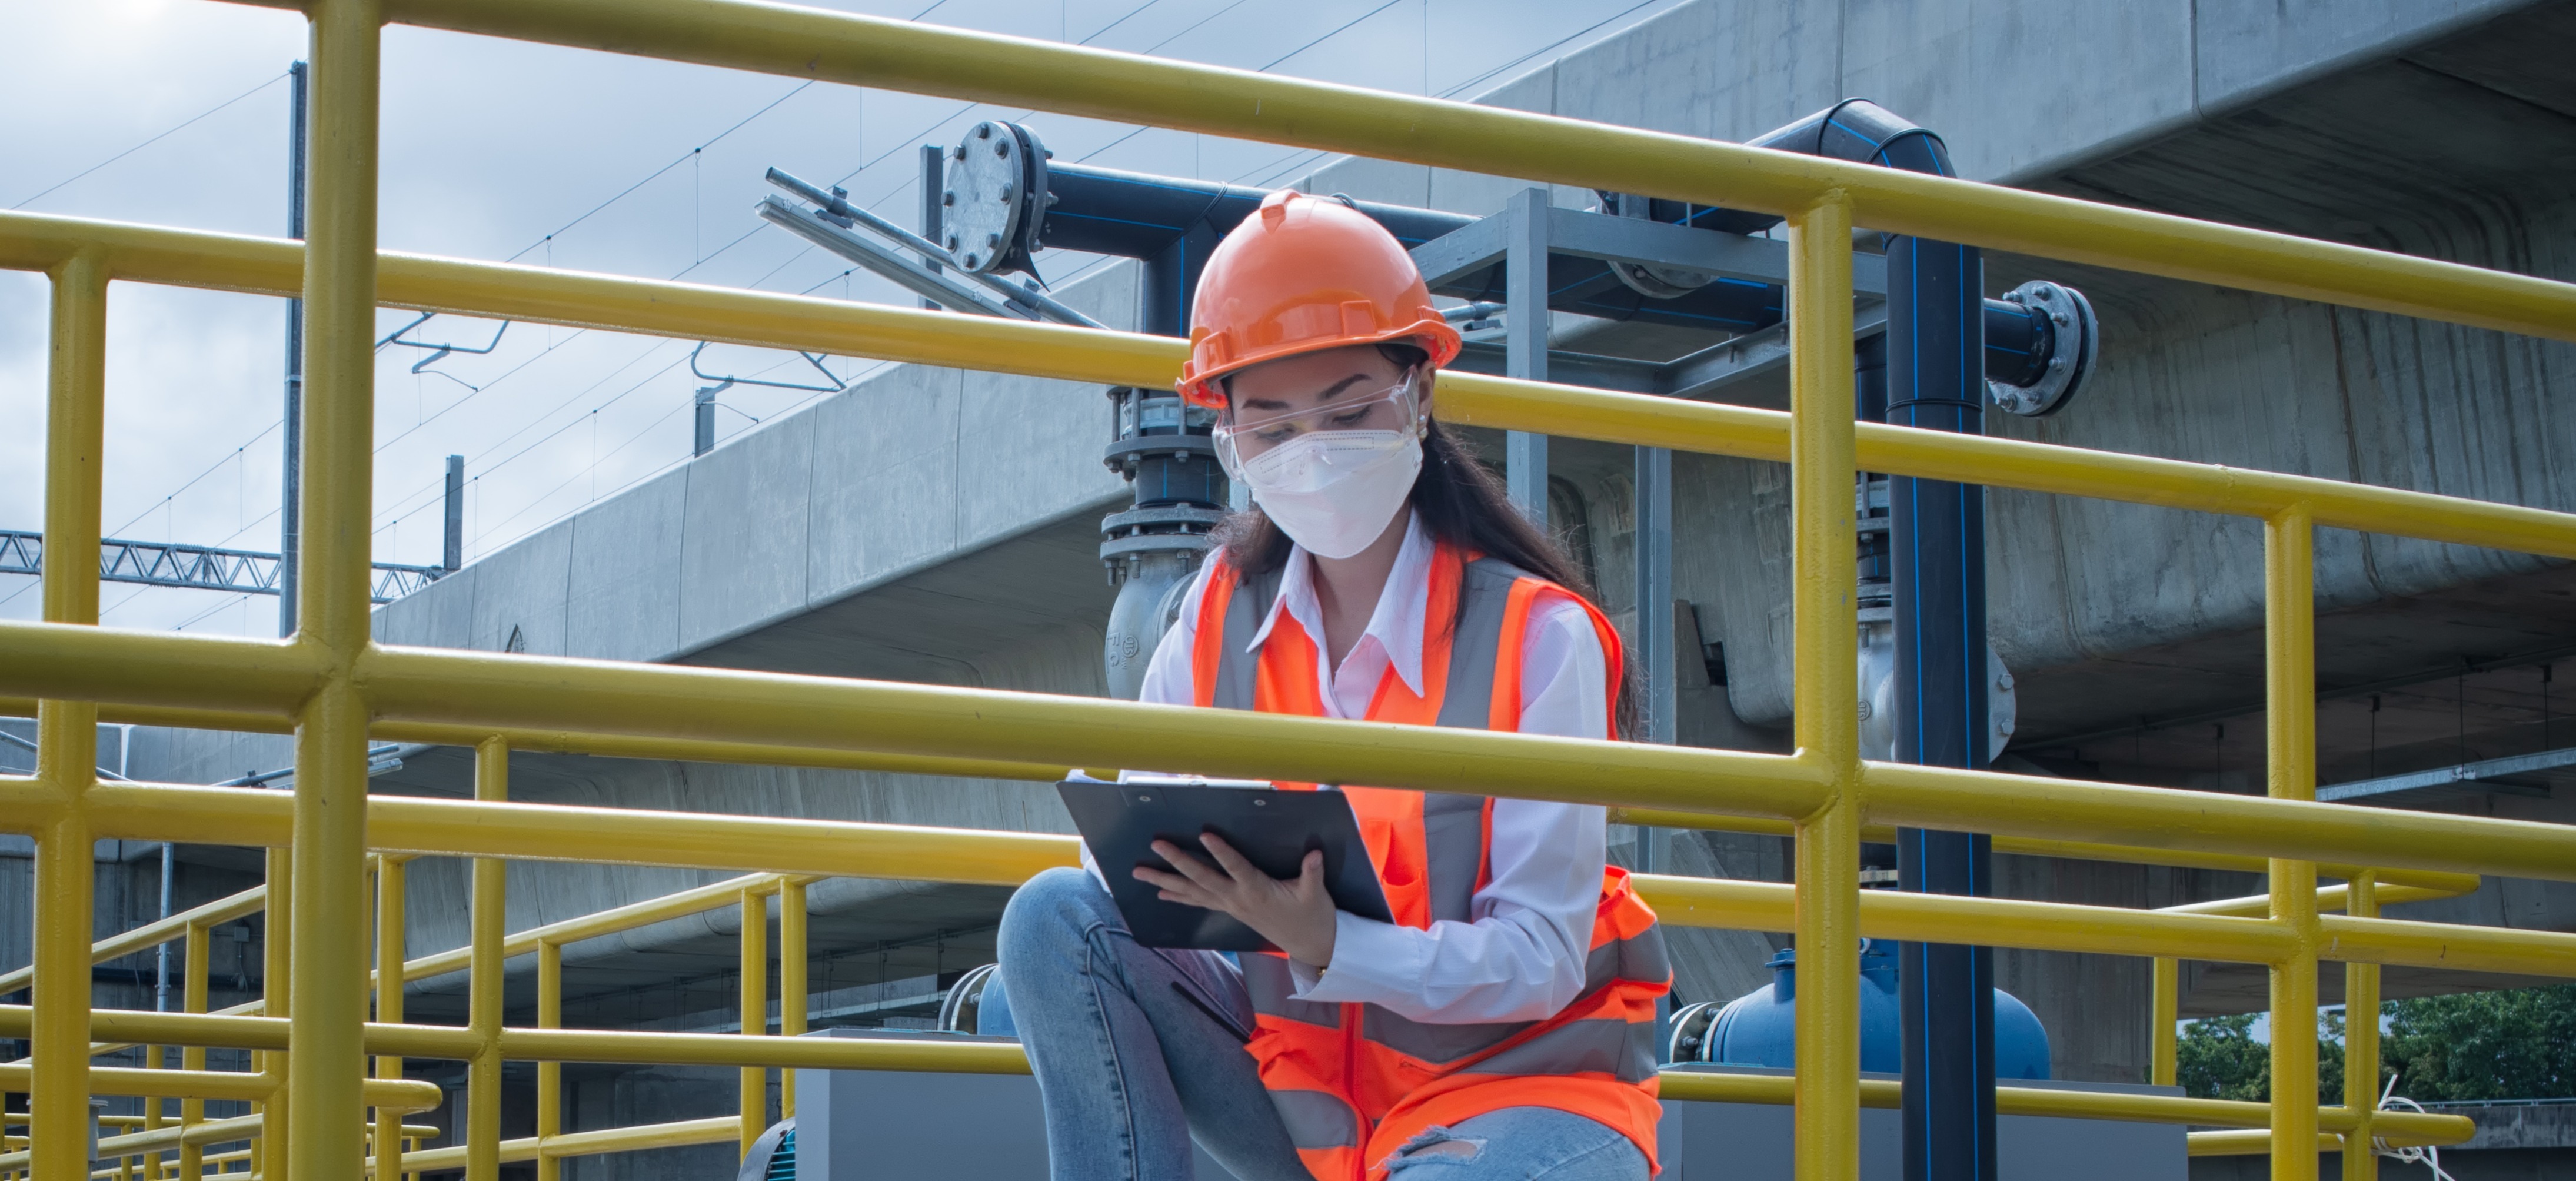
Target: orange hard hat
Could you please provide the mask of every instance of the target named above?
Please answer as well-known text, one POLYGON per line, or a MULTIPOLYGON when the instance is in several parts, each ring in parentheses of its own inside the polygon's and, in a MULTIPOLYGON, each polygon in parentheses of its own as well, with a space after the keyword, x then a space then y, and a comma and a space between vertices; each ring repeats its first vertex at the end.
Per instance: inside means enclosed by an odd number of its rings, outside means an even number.
POLYGON ((1221 377, 1270 360, 1346 345, 1409 341, 1425 348, 1435 369, 1457 358, 1462 338, 1434 306, 1422 274, 1396 238, 1381 225, 1342 201, 1283 191, 1272 193, 1210 253, 1194 298, 1190 354, 1177 387, 1187 401, 1216 409, 1226 405, 1221 377))

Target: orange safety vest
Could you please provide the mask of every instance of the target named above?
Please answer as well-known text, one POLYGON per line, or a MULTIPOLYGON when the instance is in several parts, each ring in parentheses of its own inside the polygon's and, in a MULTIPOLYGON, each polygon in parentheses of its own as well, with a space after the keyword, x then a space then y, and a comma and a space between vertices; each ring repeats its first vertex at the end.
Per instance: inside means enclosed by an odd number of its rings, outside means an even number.
MULTIPOLYGON (((1386 1160, 1421 1131, 1508 1107, 1548 1107, 1592 1118, 1630 1137, 1654 1168, 1658 1081, 1654 1040, 1657 1004, 1672 978, 1657 920, 1618 867, 1605 867, 1582 995, 1551 1017, 1533 1021, 1451 1024, 1415 1022, 1373 1004, 1297 1001, 1286 957, 1273 951, 1240 959, 1258 1023, 1248 1047, 1303 1163, 1320 1181, 1381 1181, 1386 1160)), ((1561 594, 1583 605, 1602 644, 1613 706, 1620 681, 1620 644, 1605 617, 1583 598, 1498 560, 1461 553, 1443 542, 1432 560, 1420 697, 1389 667, 1371 700, 1369 720, 1516 731, 1520 722, 1522 641, 1531 609, 1543 593, 1561 594)), ((1396 923, 1421 929, 1438 920, 1468 922, 1473 893, 1489 882, 1492 799, 1480 796, 1345 786, 1396 923)), ((1257 655, 1245 652, 1275 597, 1278 575, 1244 580, 1217 556, 1202 594, 1192 661, 1197 705, 1323 716, 1318 687, 1319 646, 1294 618, 1282 612, 1257 655)))

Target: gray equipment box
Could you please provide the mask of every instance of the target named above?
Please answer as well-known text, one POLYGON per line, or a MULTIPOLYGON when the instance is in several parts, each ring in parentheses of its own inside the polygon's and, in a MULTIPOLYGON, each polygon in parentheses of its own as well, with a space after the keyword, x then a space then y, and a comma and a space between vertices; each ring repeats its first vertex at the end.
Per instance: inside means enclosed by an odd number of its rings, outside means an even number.
MULTIPOLYGON (((1046 1181, 1049 1172, 1037 1085, 1029 1076, 862 1071, 800 1070, 798 1076, 797 1162, 799 1181, 877 1181, 888 1178, 972 1177, 992 1181, 1046 1181)), ((2075 1175, 2090 1181, 2183 1181, 2187 1174, 2185 1127, 2177 1125, 2005 1116, 1998 1118, 2001 1181, 2050 1181, 2075 1175)), ((1792 1108, 1782 1105, 1667 1101, 1658 1136, 1665 1170, 1657 1181, 1788 1181, 1791 1175, 1792 1108)), ((1860 1115, 1862 1181, 1901 1181, 1899 1111, 1865 1108, 1860 1115)), ((2180 1094, 2176 1087, 2022 1081, 2012 1085, 2126 1094, 2180 1094)), ((834 1028, 808 1036, 961 1039, 969 1035, 834 1028)), ((1684 1063, 1668 1069, 1777 1076, 1785 1071, 1684 1063)), ((1201 1153, 1194 1181, 1232 1181, 1232 1176, 1201 1153)))
MULTIPOLYGON (((797 1072, 798 1106, 796 1148, 798 1181, 884 1181, 914 1178, 975 1178, 981 1181, 1048 1181, 1047 1151, 1038 1089, 1031 1076, 803 1069, 797 1072)), ((1016 1038, 895 1030, 835 1028, 806 1036, 935 1039, 943 1041, 1017 1042, 1016 1038)), ((1232 1175, 1199 1152, 1195 1181, 1233 1181, 1232 1175)))

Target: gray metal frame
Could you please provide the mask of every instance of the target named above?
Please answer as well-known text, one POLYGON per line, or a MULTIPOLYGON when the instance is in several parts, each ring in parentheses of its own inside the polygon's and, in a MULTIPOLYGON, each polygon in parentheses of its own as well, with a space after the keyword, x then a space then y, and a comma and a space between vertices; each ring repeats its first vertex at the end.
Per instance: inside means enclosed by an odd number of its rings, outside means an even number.
MULTIPOLYGON (((1515 194, 1502 212, 1417 247, 1410 253, 1432 286, 1503 262, 1506 278, 1504 342, 1468 344, 1458 368, 1535 381, 1563 380, 1589 386, 1680 398, 1705 398, 1735 383, 1779 369, 1787 364, 1786 322, 1662 364, 1555 351, 1549 347, 1547 259, 1560 254, 1774 284, 1788 281, 1786 243, 1555 207, 1549 190, 1534 187, 1515 194)), ((1636 603, 1632 661, 1644 675, 1637 740, 1670 744, 1677 739, 1670 450, 1635 449, 1636 603)), ((1548 436, 1515 430, 1506 435, 1506 481, 1512 502, 1542 529, 1548 529, 1548 436)), ((1856 324, 1856 337, 1884 330, 1885 263, 1878 255, 1855 255, 1855 292, 1869 305, 1856 324)), ((1648 827, 1638 832, 1636 868, 1653 871, 1660 834, 1648 827)))
MULTIPOLYGON (((1556 207, 1548 203, 1547 190, 1533 188, 1516 195, 1503 211, 1413 249, 1411 255, 1432 286, 1502 263, 1507 267, 1506 344, 1471 340, 1455 367, 1465 371, 1696 400, 1715 400, 1728 386, 1783 369, 1788 362, 1786 322, 1739 336, 1668 362, 1652 362, 1547 349, 1526 336, 1523 327, 1544 319, 1543 272, 1520 262, 1556 254, 1707 273, 1711 276, 1777 284, 1787 281, 1787 246, 1784 242, 1556 207), (1539 313, 1512 315, 1528 300, 1539 313)), ((1885 260, 1881 255, 1854 253, 1855 340, 1885 332, 1885 260)), ((1530 443, 1533 458, 1544 453, 1543 438, 1530 443)), ((1534 520, 1546 519, 1542 488, 1534 520)), ((1528 505, 1515 485, 1515 502, 1528 505)))
MULTIPOLYGON (((1432 287, 1507 260, 1512 248, 1524 244, 1518 222, 1532 207, 1545 211, 1544 224, 1534 229, 1535 239, 1556 254, 1703 272, 1719 278, 1733 278, 1778 285, 1788 281, 1787 244, 1779 241, 1557 207, 1549 203, 1547 190, 1533 188, 1515 196, 1504 211, 1413 249, 1410 253, 1432 287)), ((1853 289, 1862 298, 1884 299, 1886 287, 1884 259, 1876 255, 1855 255, 1853 289)))
POLYGON ((2319 787, 2315 798, 2325 802, 2350 801, 2430 789, 2456 787, 2509 794, 2548 795, 2548 788, 2497 780, 2576 766, 2576 748, 2567 748, 2467 762, 2456 765, 2319 787))

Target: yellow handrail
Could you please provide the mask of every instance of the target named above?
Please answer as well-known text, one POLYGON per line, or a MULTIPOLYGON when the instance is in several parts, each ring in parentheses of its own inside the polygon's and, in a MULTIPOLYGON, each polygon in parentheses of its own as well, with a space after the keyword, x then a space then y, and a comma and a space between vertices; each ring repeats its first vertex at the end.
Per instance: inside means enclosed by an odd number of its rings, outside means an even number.
MULTIPOLYGON (((1551 798, 1786 828, 1795 843, 1797 886, 1649 880, 1670 921, 1793 928, 1807 957, 1796 1076, 1750 1084, 1668 1075, 1670 1094, 1766 1094, 1795 1101, 1801 1181, 1854 1175, 1857 1108, 1891 1094, 1857 1077, 1855 946, 1863 933, 2266 963, 2278 1029, 2314 1023, 2316 963, 2342 958, 2361 997, 2381 962, 2576 975, 2570 936, 2383 920, 2377 902, 2487 874, 2576 879, 2576 834, 2558 826, 2314 804, 2312 543, 2319 525, 2576 558, 2576 516, 2298 476, 1852 422, 1849 239, 1853 225, 2557 339, 2576 339, 2576 286, 1941 178, 1546 116, 747 0, 296 0, 314 25, 308 244, 23 214, 0 214, 0 266, 46 271, 53 283, 42 623, 0 623, 0 693, 37 699, 38 771, 0 779, 0 827, 37 837, 34 1006, 0 1013, 33 1040, 30 1165, 47 1180, 82 1175, 93 1038, 253 1047, 264 1101, 249 1159, 267 1176, 343 1176, 360 1164, 364 1053, 468 1060, 468 1143, 405 1158, 402 1169, 461 1164, 479 1181, 520 1150, 545 1158, 681 1137, 739 1138, 756 1129, 768 1068, 1025 1070, 1012 1046, 869 1043, 765 1035, 766 997, 746 989, 741 1035, 561 1030, 559 989, 529 1030, 500 1023, 502 858, 543 858, 1011 883, 1069 853, 1061 838, 504 804, 498 788, 512 746, 1038 779, 1065 767, 1145 766, 1551 798), (1120 384, 1168 382, 1182 345, 1163 338, 379 252, 375 222, 380 31, 390 21, 1045 109, 1771 212, 1789 222, 1791 409, 1782 414, 1461 374, 1444 382, 1443 411, 1457 421, 1790 463, 1796 755, 1775 756, 1182 710, 1011 693, 390 647, 369 640, 367 579, 374 307, 386 304, 1120 384), (1862 762, 1855 732, 1850 479, 1862 469, 2253 517, 2265 522, 2268 799, 1862 762), (106 289, 112 278, 298 295, 307 315, 300 620, 291 640, 267 642, 96 627, 106 289), (91 841, 107 835, 269 848, 267 1015, 125 1014, 89 1007, 91 841), (1996 899, 1859 896, 1858 842, 1886 824, 1990 831, 2002 847, 2141 860, 2269 859, 2265 901, 2156 913, 1996 899), (461 1029, 366 1021, 367 851, 479 858, 470 1024, 461 1029), (505 1149, 492 1114, 500 1060, 724 1064, 744 1070, 742 1112, 689 1125, 545 1135, 505 1149), (100 716, 297 733, 294 794, 94 782, 89 749, 100 716), (369 735, 479 745, 481 800, 367 800, 369 735)), ((2315 1105, 2312 1039, 2275 1037, 2269 1109, 2153 1097, 2001 1092, 2010 1110, 2252 1126, 2293 1145, 2331 1133, 2457 1141, 2465 1121, 2315 1105)), ((768 880, 743 892, 747 982, 756 972, 768 880)), ((191 1181, 204 1122, 185 1108, 174 1138, 191 1181)), ((2313 1177, 2313 1155, 2275 1154, 2275 1177, 2313 1177)), ((386 997, 413 971, 398 951, 381 962, 386 997)), ((540 973, 560 970, 559 941, 538 937, 540 973)), ((2355 1040, 2353 1070, 2376 1077, 2375 1046, 2355 1040)), ((376 1139, 399 1152, 400 1121, 379 1121, 376 1139)), ((380 1100, 412 1084, 375 1080, 380 1100)))
MULTIPOLYGON (((2182 279, 2564 339, 2576 333, 2576 290, 2543 280, 2071 199, 1613 125, 1049 42, 749 0, 395 0, 382 6, 382 19, 398 23, 1027 108, 1450 168, 1791 215, 1830 197, 1850 205, 1853 221, 1872 228, 2182 279)), ((273 7, 308 8, 292 0, 271 0, 273 7)))
MULTIPOLYGON (((705 286, 385 252, 378 281, 384 305, 671 335, 1105 384, 1169 385, 1187 349, 1173 338, 705 286)), ((2041 443, 1855 423, 1857 469, 2262 518, 2303 503, 2320 525, 2576 558, 2576 521, 2567 514, 2318 478, 2041 443)), ((1789 458, 1789 414, 1458 372, 1442 377, 1442 414, 1462 423, 1775 461, 1789 458)), ((80 246, 98 249, 116 278, 292 295, 305 248, 290 240, 165 229, 51 215, 0 212, 0 266, 33 267, 80 246)), ((293 664, 262 664, 259 691, 276 693, 271 711, 284 713, 311 682, 297 680, 293 664)), ((2384 260, 2418 261, 2349 247, 2328 248, 2384 260)), ((2427 264, 2486 276, 2521 278, 2449 264, 2427 264)), ((135 697, 134 704, 219 707, 135 697)), ((2563 323, 2554 335, 2576 338, 2563 323)))

